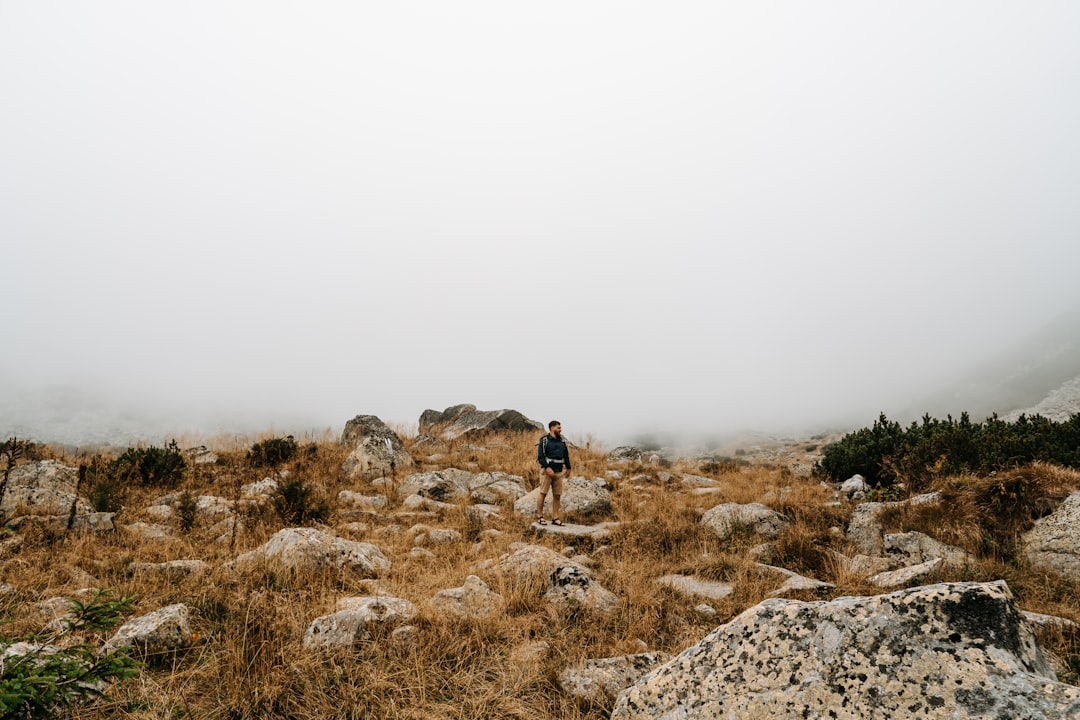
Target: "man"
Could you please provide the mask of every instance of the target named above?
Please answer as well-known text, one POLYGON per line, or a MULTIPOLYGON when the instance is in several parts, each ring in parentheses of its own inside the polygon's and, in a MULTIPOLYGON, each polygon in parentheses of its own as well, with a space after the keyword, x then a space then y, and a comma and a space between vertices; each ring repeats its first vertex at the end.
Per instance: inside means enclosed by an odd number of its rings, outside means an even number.
POLYGON ((555 419, 548 423, 549 432, 538 442, 538 462, 541 467, 541 474, 537 506, 537 524, 546 525, 543 512, 546 495, 550 489, 552 495, 552 524, 559 526, 565 525, 560 517, 560 498, 562 493, 563 479, 571 477, 571 466, 568 446, 561 433, 561 423, 555 419))

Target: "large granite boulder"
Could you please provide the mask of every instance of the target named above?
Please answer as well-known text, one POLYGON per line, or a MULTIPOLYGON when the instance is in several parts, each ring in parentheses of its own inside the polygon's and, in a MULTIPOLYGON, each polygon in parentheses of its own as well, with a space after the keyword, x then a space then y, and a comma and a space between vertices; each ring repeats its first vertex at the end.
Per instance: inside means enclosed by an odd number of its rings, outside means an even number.
POLYGON ((420 433, 444 438, 450 440, 464 436, 489 432, 543 432, 546 426, 528 418, 518 411, 509 409, 481 411, 471 404, 462 404, 449 407, 441 412, 433 410, 425 410, 420 416, 418 425, 420 433))
POLYGON ((415 466, 415 462, 396 433, 389 428, 375 415, 359 415, 347 422, 340 441, 342 446, 350 448, 351 452, 343 464, 343 470, 349 478, 370 478, 402 472, 407 472, 415 466))
MULTIPOLYGON (((579 517, 594 517, 606 515, 611 512, 611 498, 610 485, 606 479, 598 477, 590 479, 574 475, 563 481, 563 493, 560 498, 562 515, 572 514, 579 517)), ((514 504, 515 514, 525 516, 535 516, 539 487, 518 498, 514 504)), ((550 490, 545 500, 545 508, 551 508, 551 495, 550 490)))
POLYGON ((60 464, 52 459, 18 466, 11 470, 5 492, 0 505, 0 517, 10 517, 18 510, 21 514, 54 516, 69 515, 74 504, 76 515, 85 515, 95 512, 87 499, 78 495, 78 470, 60 464))
POLYGON ((611 715, 613 719, 717 720, 724 718, 834 718, 840 720, 910 717, 957 720, 980 718, 1023 718, 1043 720, 1080 717, 1080 688, 1058 682, 1004 581, 985 583, 943 583, 873 597, 843 597, 831 601, 803 602, 776 599, 764 601, 720 627, 621 694, 611 715))
POLYGON ((736 503, 723 503, 708 510, 702 515, 701 522, 722 538, 728 537, 739 528, 748 528, 754 533, 766 538, 775 539, 790 522, 785 516, 759 503, 740 504, 736 503))
POLYGON ((1051 514, 1036 521, 1035 526, 1023 536, 1024 555, 1032 566, 1050 570, 1075 580, 1080 578, 1080 492, 1074 492, 1051 514))
POLYGON ((236 558, 229 566, 243 569, 254 564, 276 565, 288 570, 319 570, 328 568, 349 570, 365 577, 375 577, 390 571, 391 563, 376 545, 344 539, 314 528, 286 528, 277 532, 263 545, 236 558))

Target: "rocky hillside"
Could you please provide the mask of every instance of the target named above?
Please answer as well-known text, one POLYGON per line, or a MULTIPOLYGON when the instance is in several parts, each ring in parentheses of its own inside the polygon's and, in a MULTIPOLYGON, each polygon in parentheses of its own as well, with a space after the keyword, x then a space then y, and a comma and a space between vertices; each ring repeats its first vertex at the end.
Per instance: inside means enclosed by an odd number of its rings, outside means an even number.
MULTIPOLYGON (((1080 718, 1080 474, 1048 466, 1025 467, 991 479, 948 479, 922 496, 880 498, 856 480, 832 487, 792 471, 775 447, 730 457, 671 457, 637 448, 572 448, 572 476, 564 482, 558 525, 548 495, 539 520, 534 428, 519 413, 461 409, 404 438, 369 414, 346 423, 339 442, 299 444, 290 438, 209 441, 202 447, 94 459, 6 446, 0 560, 6 687, 16 673, 84 646, 91 652, 69 668, 96 668, 91 658, 132 657, 140 663, 132 679, 102 684, 110 699, 79 698, 67 716, 82 718, 238 717, 417 718, 893 718, 1080 718), (1039 513, 1021 517, 987 501, 1000 485, 1022 490, 1039 513), (116 627, 85 625, 88 606, 96 618, 119 613, 116 627), (523 423, 524 433, 504 429, 510 421, 523 423)), ((6 716, 37 713, 0 692, 6 716)))

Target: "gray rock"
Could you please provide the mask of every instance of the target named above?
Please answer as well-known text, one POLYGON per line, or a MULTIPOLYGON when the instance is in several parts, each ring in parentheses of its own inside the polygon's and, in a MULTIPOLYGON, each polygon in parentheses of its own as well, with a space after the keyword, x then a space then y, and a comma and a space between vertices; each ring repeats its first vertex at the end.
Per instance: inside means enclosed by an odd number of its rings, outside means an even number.
POLYGON ((56 534, 60 534, 68 531, 77 532, 106 533, 114 530, 114 521, 115 513, 107 512, 91 512, 84 514, 77 514, 73 517, 67 514, 61 515, 24 515, 10 520, 6 525, 12 530, 23 531, 30 525, 56 534))
POLYGON ((415 462, 396 433, 389 428, 375 415, 359 415, 347 422, 341 438, 341 445, 352 450, 343 465, 343 470, 348 478, 372 478, 380 475, 407 472, 414 467, 415 462))
POLYGON ((157 574, 173 581, 180 580, 193 575, 201 574, 209 569, 209 564, 202 560, 192 559, 190 560, 176 560, 157 563, 131 562, 127 565, 127 570, 131 573, 157 574))
POLYGON ((88 500, 77 495, 78 479, 77 469, 64 466, 53 460, 47 460, 20 465, 11 470, 5 492, 0 505, 0 517, 10 517, 17 511, 22 515, 67 516, 74 505, 76 514, 85 515, 95 512, 88 500))
POLYGON ((385 508, 388 503, 387 498, 382 495, 369 496, 350 490, 341 490, 337 496, 337 501, 342 505, 355 510, 379 510, 385 508))
POLYGON ((490 432, 543 432, 546 426, 528 418, 518 411, 509 409, 480 411, 472 404, 463 404, 450 407, 441 412, 433 410, 425 410, 419 418, 418 429, 420 433, 440 437, 448 440, 490 432))
POLYGON ((705 597, 712 599, 721 599, 730 595, 734 592, 734 587, 729 583, 705 580, 691 576, 676 574, 661 576, 657 581, 684 595, 705 597))
POLYGON ((970 559, 967 552, 960 548, 942 543, 931 537, 920 532, 912 531, 907 533, 887 534, 883 535, 883 550, 885 554, 896 557, 901 564, 912 565, 923 563, 936 558, 941 558, 946 566, 952 568, 960 568, 967 564, 970 559))
POLYGON ((530 525, 529 531, 533 533, 571 538, 586 538, 594 540, 603 540, 610 536, 613 529, 620 524, 616 522, 609 522, 590 525, 567 523, 561 526, 549 523, 544 525, 535 522, 530 525))
POLYGON ((587 660, 577 665, 564 669, 557 678, 557 684, 563 692, 576 698, 597 704, 606 704, 611 702, 617 695, 659 664, 667 661, 670 657, 665 653, 655 652, 587 660))
POLYGON ((192 644, 193 635, 190 626, 189 610, 185 604, 174 604, 126 622, 118 630, 102 647, 99 654, 104 655, 123 647, 134 646, 149 653, 187 648, 192 644))
POLYGON ((1024 718, 1042 720, 1080 717, 1080 688, 1058 682, 1020 614, 1004 581, 989 583, 956 583, 932 585, 873 597, 848 597, 809 603, 777 599, 766 600, 738 616, 648 675, 620 695, 611 716, 615 720, 763 718, 930 718, 936 720, 967 720, 977 718, 1024 718))
POLYGON ((513 502, 527 493, 523 477, 501 472, 486 472, 473 475, 467 482, 467 487, 471 500, 475 503, 489 504, 496 505, 503 502, 513 502))
POLYGON ((860 474, 856 474, 843 482, 840 487, 840 492, 850 498, 857 493, 865 493, 869 490, 869 486, 864 477, 860 474))
POLYGON ((642 463, 643 456, 642 452, 639 448, 631 446, 621 446, 615 448, 608 454, 607 459, 609 463, 624 464, 638 464, 642 463))
POLYGON ((1024 556, 1033 567, 1050 570, 1073 580, 1080 579, 1080 491, 1071 494, 1049 515, 1038 520, 1032 529, 1023 535, 1024 556))
POLYGON ((326 568, 345 569, 367 577, 374 577, 390 571, 391 563, 377 546, 371 544, 347 540, 313 528, 287 528, 277 532, 262 546, 239 556, 230 565, 241 569, 253 564, 272 564, 293 570, 314 570, 326 568))
POLYGON ((501 612, 505 604, 504 598, 490 589, 488 585, 475 575, 469 575, 461 587, 439 591, 432 599, 432 605, 440 614, 458 619, 483 619, 493 617, 501 612))
MULTIPOLYGON (((572 514, 582 517, 590 517, 608 514, 611 510, 611 501, 610 486, 604 478, 585 479, 574 475, 564 481, 563 492, 561 499, 561 511, 563 515, 572 514)), ((514 513, 520 516, 535 516, 539 488, 535 488, 514 503, 514 513)), ((545 507, 550 509, 552 500, 550 491, 545 500, 545 507)))
POLYGON ((1075 629, 1080 627, 1078 624, 1068 619, 1056 616, 1026 611, 1020 611, 1024 618, 1033 628, 1043 629, 1047 628, 1068 629, 1075 629))
POLYGON ((467 471, 455 468, 450 468, 439 471, 411 474, 406 477, 397 490, 398 498, 405 498, 415 495, 442 503, 454 503, 466 500, 469 496, 469 482, 473 478, 473 474, 467 471))
POLYGON ((897 588, 925 578, 931 573, 940 567, 945 561, 939 557, 919 564, 900 568, 896 570, 883 572, 868 578, 867 582, 872 585, 883 588, 897 588))
POLYGON ((149 524, 140 521, 123 525, 122 530, 127 533, 137 536, 143 540, 152 541, 164 541, 174 538, 173 530, 167 526, 156 524, 149 524))
POLYGON ((335 612, 315 619, 306 630, 301 643, 305 649, 317 649, 373 641, 372 629, 377 626, 388 628, 411 619, 417 615, 417 608, 409 601, 391 596, 364 596, 343 598, 337 602, 335 612))
POLYGON ((885 502, 868 502, 859 504, 854 508, 847 532, 847 538, 855 547, 859 553, 871 556, 880 556, 883 552, 883 537, 884 531, 879 519, 882 512, 887 509, 940 502, 940 494, 936 492, 913 497, 903 501, 885 502))
POLYGON ((757 563, 757 567, 766 574, 775 576, 785 579, 781 586, 769 593, 771 597, 782 596, 790 592, 809 590, 814 591, 835 588, 833 584, 806 577, 782 567, 757 563))
POLYGON ((490 564, 493 571, 507 577, 513 582, 529 584, 539 581, 545 592, 544 597, 547 601, 562 603, 571 602, 599 612, 610 612, 618 607, 618 598, 599 584, 587 568, 548 548, 534 545, 526 545, 490 564))
POLYGON ((702 515, 701 522, 722 538, 726 538, 739 528, 748 528, 754 533, 770 539, 776 539, 789 522, 785 516, 759 503, 740 504, 736 503, 724 503, 708 510, 702 515))

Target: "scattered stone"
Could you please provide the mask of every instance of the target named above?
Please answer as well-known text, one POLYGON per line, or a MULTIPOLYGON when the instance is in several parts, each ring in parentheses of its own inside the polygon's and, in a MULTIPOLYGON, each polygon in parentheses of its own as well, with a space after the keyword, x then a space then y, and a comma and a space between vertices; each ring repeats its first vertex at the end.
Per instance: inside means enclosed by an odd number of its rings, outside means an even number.
POLYGON ((143 540, 150 541, 163 541, 171 539, 174 537, 172 529, 166 526, 141 522, 135 522, 122 526, 123 531, 137 536, 143 540))
POLYGON ((467 482, 468 495, 474 503, 484 503, 494 505, 506 502, 512 503, 527 493, 523 477, 501 472, 485 472, 472 475, 467 482))
POLYGON ((598 584, 587 568, 571 561, 550 549, 540 546, 511 544, 513 552, 492 563, 483 563, 494 571, 520 583, 542 582, 545 590, 544 599, 553 602, 572 602, 597 612, 610 612, 618 606, 618 597, 598 584))
POLYGON ((374 625, 386 628, 411 619, 417 615, 417 608, 409 601, 391 596, 365 596, 343 598, 336 603, 336 612, 315 619, 306 630, 302 642, 304 649, 315 649, 373 641, 374 637, 371 630, 374 625))
POLYGON ((275 564, 291 570, 309 570, 329 568, 350 570, 363 576, 375 576, 388 572, 392 565, 379 548, 372 544, 347 540, 314 528, 287 528, 277 532, 262 546, 239 556, 229 565, 242 568, 251 564, 275 564))
POLYGON ((560 526, 549 523, 542 525, 534 521, 529 528, 531 533, 573 538, 586 538, 596 540, 601 540, 609 537, 613 529, 620 525, 616 522, 608 522, 591 525, 585 525, 569 523, 560 526))
POLYGON ((835 588, 833 584, 806 577, 782 567, 757 563, 757 567, 766 573, 782 577, 786 580, 781 586, 770 593, 770 597, 779 597, 791 592, 803 591, 807 590, 814 591, 835 588))
POLYGON ((191 646, 193 639, 189 617, 189 610, 185 604, 173 604, 127 622, 102 646, 99 655, 105 655, 123 647, 134 646, 147 653, 153 653, 181 649, 191 646))
POLYGON ((759 503, 740 504, 736 503, 725 503, 709 509, 702 515, 701 522, 722 538, 729 537, 736 529, 744 527, 763 537, 776 539, 789 522, 785 516, 759 503))
POLYGON ((721 599, 730 595, 734 592, 734 588, 731 584, 719 581, 704 580, 691 576, 676 574, 671 574, 659 577, 658 582, 669 587, 683 595, 704 597, 712 599, 721 599))
POLYGON ((432 605, 440 613, 458 619, 481 619, 493 617, 501 612, 505 604, 504 598, 490 589, 488 585, 475 575, 469 575, 461 587, 439 591, 432 599, 432 605))
POLYGON ((576 698, 597 704, 608 704, 622 691, 658 665, 668 660, 670 656, 664 653, 642 653, 632 655, 586 660, 575 666, 564 669, 558 677, 557 684, 562 691, 576 698))
POLYGON ((839 491, 850 499, 862 499, 869 490, 869 486, 864 477, 860 474, 855 474, 842 483, 839 491))
POLYGON ((884 502, 868 502, 859 504, 854 508, 847 532, 848 540, 853 543, 858 553, 870 556, 881 556, 883 552, 883 528, 878 518, 884 510, 939 502, 940 494, 936 492, 915 496, 904 501, 884 502))
POLYGON ((158 574, 171 581, 181 580, 193 575, 201 574, 210 568, 209 564, 204 561, 196 559, 189 560, 176 560, 157 563, 131 562, 126 566, 129 573, 137 573, 158 574))
POLYGON ((943 559, 945 567, 954 568, 961 568, 969 562, 969 554, 960 548, 942 543, 931 537, 919 532, 912 531, 907 533, 887 534, 883 535, 883 550, 885 554, 897 557, 899 562, 908 565, 913 565, 926 562, 935 558, 943 559))
POLYGON ((387 507, 388 503, 387 498, 382 495, 369 496, 349 490, 341 490, 337 496, 337 501, 342 505, 355 510, 371 510, 376 511, 387 507))
POLYGON ((606 460, 610 463, 619 464, 640 464, 642 461, 642 452, 639 448, 631 446, 622 446, 614 448, 608 455, 606 460))
POLYGON ((938 557, 928 561, 910 566, 900 568, 896 570, 883 572, 868 578, 867 582, 872 585, 883 588, 897 588, 925 578, 945 563, 942 558, 938 557))
MULTIPOLYGON (((610 486, 604 478, 597 477, 590 480, 573 475, 565 481, 561 498, 561 516, 572 515, 590 517, 608 514, 611 510, 611 501, 610 486)), ((540 488, 536 488, 514 502, 514 513, 520 516, 535 516, 540 488)), ((545 500, 545 507, 549 513, 552 499, 549 491, 545 500)))

